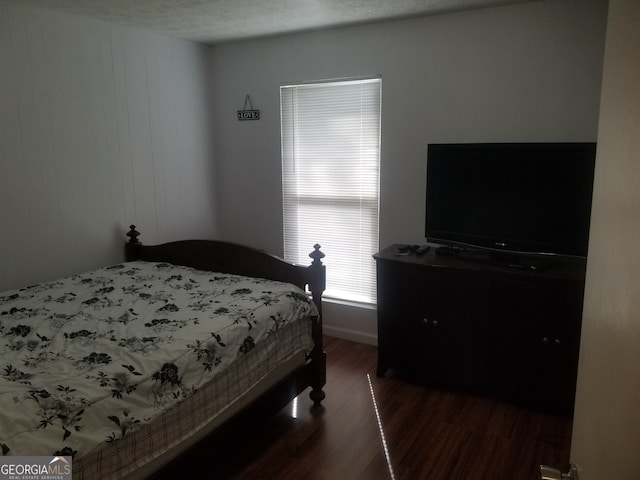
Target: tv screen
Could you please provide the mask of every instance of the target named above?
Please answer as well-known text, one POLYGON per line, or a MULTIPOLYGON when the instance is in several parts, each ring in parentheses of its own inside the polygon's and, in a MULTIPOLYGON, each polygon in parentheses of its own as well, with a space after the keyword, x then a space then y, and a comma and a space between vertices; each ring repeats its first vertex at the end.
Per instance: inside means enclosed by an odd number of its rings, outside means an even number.
POLYGON ((426 239, 430 243, 467 247, 519 254, 556 255, 586 257, 587 253, 596 147, 596 143, 485 143, 481 144, 432 144, 428 145, 426 212, 426 239))

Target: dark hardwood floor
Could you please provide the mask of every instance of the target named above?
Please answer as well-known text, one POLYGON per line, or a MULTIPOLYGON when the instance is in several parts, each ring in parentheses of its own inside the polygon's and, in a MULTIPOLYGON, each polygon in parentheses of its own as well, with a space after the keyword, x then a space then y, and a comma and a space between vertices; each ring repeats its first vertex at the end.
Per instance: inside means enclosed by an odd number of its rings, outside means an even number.
POLYGON ((206 472, 182 472, 186 478, 297 480, 301 479, 430 480, 539 480, 539 463, 567 469, 572 419, 546 415, 488 398, 445 392, 391 377, 376 378, 377 347, 327 337, 325 346, 328 360, 326 398, 321 409, 314 409, 306 392, 276 415, 256 424, 252 432, 234 435, 200 453, 206 472))

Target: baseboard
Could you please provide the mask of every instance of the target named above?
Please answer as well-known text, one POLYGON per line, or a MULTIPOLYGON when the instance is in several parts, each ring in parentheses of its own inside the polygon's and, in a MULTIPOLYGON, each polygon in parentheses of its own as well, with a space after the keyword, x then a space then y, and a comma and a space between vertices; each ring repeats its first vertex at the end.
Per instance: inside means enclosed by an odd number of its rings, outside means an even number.
POLYGON ((323 332, 325 335, 361 343, 377 346, 377 335, 375 335, 359 331, 341 328, 325 324, 323 327, 323 332))

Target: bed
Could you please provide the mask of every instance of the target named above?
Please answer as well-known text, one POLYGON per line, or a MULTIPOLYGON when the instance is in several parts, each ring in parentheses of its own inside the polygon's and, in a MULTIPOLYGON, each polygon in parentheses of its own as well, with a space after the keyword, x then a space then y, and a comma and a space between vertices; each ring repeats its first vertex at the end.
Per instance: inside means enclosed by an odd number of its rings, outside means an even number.
POLYGON ((325 285, 325 270, 319 245, 314 246, 309 267, 293 265, 261 251, 225 242, 206 240, 186 240, 151 246, 141 244, 135 225, 129 228, 124 263, 0 294, 0 455, 72 456, 74 479, 146 478, 160 470, 196 444, 250 416, 277 409, 310 387, 310 396, 316 406, 325 398, 326 360, 322 342, 322 295, 325 285))

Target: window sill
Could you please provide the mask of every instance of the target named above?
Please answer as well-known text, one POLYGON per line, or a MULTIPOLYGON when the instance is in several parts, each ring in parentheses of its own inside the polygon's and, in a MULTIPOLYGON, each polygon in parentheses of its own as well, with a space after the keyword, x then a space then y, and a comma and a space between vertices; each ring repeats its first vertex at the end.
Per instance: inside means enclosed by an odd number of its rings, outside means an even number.
POLYGON ((377 310, 377 304, 364 302, 360 302, 351 300, 347 300, 334 297, 327 296, 323 296, 321 301, 338 305, 342 305, 354 308, 360 308, 370 310, 377 310))

